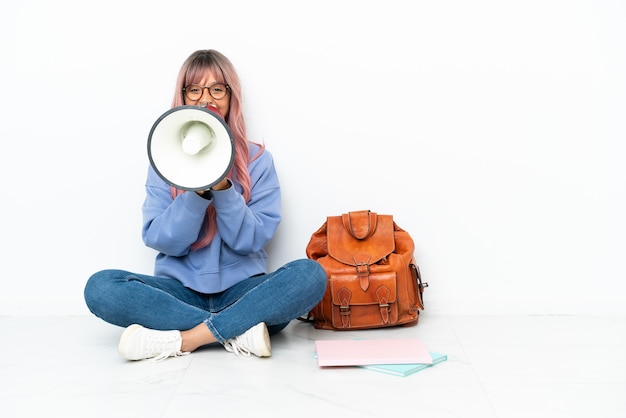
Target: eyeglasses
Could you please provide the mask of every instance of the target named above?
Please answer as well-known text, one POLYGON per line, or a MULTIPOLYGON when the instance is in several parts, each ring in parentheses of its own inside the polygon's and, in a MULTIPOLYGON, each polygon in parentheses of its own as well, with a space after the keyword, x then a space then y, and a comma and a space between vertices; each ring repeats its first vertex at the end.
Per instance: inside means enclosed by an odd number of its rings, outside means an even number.
POLYGON ((218 100, 224 98, 226 94, 230 89, 230 86, 222 83, 214 83, 209 86, 202 86, 195 84, 189 85, 182 89, 188 99, 193 100, 198 100, 203 96, 204 89, 208 89, 210 95, 213 99, 218 100))

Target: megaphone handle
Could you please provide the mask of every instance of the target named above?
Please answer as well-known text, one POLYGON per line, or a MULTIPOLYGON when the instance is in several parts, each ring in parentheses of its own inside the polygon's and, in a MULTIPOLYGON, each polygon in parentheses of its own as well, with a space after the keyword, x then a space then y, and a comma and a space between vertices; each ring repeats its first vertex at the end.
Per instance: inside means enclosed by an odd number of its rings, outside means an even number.
POLYGON ((196 191, 197 194, 203 198, 207 200, 211 200, 213 199, 213 195, 211 191, 212 190, 199 190, 201 191, 196 191))

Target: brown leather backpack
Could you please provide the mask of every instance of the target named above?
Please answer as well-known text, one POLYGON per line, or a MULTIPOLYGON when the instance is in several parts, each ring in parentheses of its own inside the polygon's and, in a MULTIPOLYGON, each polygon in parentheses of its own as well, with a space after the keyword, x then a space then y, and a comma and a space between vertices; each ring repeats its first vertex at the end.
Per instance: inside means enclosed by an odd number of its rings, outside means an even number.
POLYGON ((388 327, 400 325, 414 325, 418 323, 419 311, 424 309, 422 295, 427 283, 422 283, 419 268, 414 257, 414 242, 408 233, 396 225, 391 215, 382 215, 366 210, 346 213, 340 216, 329 216, 321 228, 312 235, 306 250, 307 257, 320 263, 327 273, 328 283, 324 297, 309 313, 307 318, 317 329, 348 330, 388 327))

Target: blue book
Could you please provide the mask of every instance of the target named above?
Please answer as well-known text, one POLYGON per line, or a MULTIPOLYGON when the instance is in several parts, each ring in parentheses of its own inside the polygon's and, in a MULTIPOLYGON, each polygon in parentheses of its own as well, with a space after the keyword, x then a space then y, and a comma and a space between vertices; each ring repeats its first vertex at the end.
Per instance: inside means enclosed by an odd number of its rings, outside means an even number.
POLYGON ((447 355, 439 353, 430 352, 432 359, 432 364, 419 363, 413 364, 378 364, 358 366, 368 369, 394 375, 405 377, 440 363, 447 360, 447 355))

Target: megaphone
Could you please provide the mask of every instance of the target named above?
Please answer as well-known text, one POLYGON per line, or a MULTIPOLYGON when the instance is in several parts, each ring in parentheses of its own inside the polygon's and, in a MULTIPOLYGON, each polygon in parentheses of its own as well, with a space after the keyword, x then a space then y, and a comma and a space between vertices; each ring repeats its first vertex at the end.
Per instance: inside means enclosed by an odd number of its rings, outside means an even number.
POLYGON ((179 189, 190 191, 206 190, 218 183, 227 175, 233 165, 235 148, 231 132, 218 110, 214 108, 185 105, 170 109, 160 116, 151 128, 148 140, 148 154, 150 163, 156 172, 166 183, 179 189))

